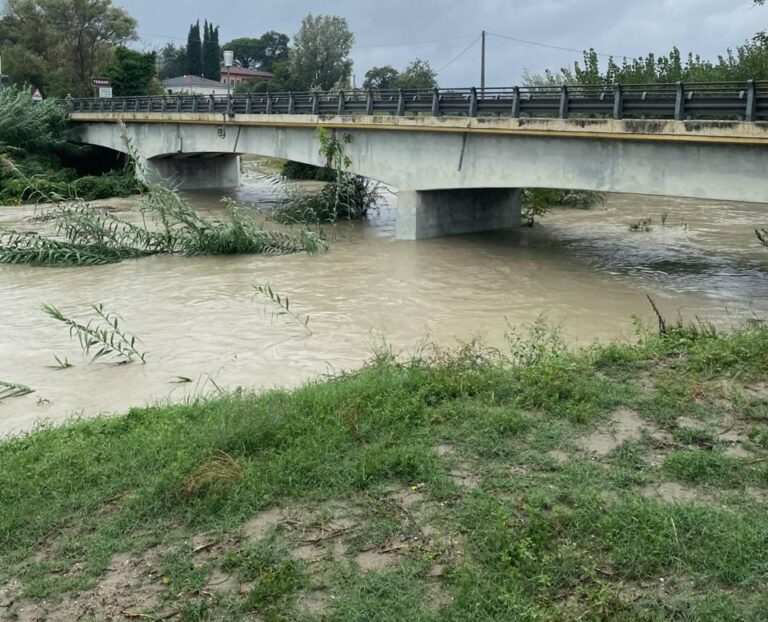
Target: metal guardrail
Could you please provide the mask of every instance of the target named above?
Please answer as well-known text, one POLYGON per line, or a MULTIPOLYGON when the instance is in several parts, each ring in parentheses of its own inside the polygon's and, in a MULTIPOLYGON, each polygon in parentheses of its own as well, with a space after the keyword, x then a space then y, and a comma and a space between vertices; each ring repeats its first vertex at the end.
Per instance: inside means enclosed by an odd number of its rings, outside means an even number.
POLYGON ((768 81, 750 81, 742 82, 591 86, 515 87, 498 88, 369 90, 262 93, 226 96, 185 95, 130 97, 107 99, 69 99, 67 104, 71 112, 218 113, 232 116, 239 114, 387 115, 406 116, 418 115, 441 116, 534 118, 567 118, 659 119, 768 120, 768 81))

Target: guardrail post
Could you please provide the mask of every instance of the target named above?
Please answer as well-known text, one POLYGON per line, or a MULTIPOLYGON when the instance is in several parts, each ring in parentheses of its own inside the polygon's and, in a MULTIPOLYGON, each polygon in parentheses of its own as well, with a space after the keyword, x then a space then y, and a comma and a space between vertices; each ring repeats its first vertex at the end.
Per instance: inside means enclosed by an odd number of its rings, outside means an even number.
POLYGON ((750 122, 754 122, 756 119, 757 106, 756 87, 754 79, 747 82, 747 97, 745 117, 745 121, 750 122))
POLYGON ((251 93, 246 95, 245 114, 251 114, 252 110, 252 97, 251 93))
POLYGON ((512 109, 511 113, 513 118, 519 118, 520 116, 521 101, 520 92, 520 88, 516 85, 513 89, 513 96, 512 109))
POLYGON ((233 104, 234 106, 234 101, 233 97, 228 95, 227 98, 227 107, 226 112, 229 117, 234 117, 234 111, 233 104))
POLYGON ((209 97, 208 108, 208 112, 212 114, 215 110, 215 101, 214 96, 212 93, 209 97))
POLYGON ((674 115, 674 120, 683 120, 685 116, 685 94, 684 87, 682 82, 678 81, 675 86, 676 86, 676 95, 674 115))
POLYGON ((293 93, 292 90, 289 94, 288 110, 288 114, 294 114, 295 112, 295 98, 293 93))
POLYGON ((340 90, 338 94, 338 103, 337 114, 340 116, 344 115, 345 111, 345 98, 344 91, 340 90))
POLYGON ((268 91, 266 94, 266 102, 265 113, 268 114, 272 114, 273 112, 273 103, 271 95, 268 91))
POLYGON ((318 115, 319 113, 319 96, 317 92, 315 91, 312 96, 312 114, 314 115, 318 115))
POLYGON ((561 85, 560 90, 559 119, 564 119, 568 118, 568 90, 566 85, 561 85))
POLYGON ((623 97, 622 88, 620 84, 614 84, 613 118, 620 121, 623 117, 623 97))
POLYGON ((371 89, 368 88, 366 98, 366 115, 373 115, 373 95, 371 89))
POLYGON ((182 97, 181 95, 177 96, 176 112, 181 112, 182 110, 182 97))
POLYGON ((404 116, 405 112, 405 104, 404 93, 401 87, 398 91, 398 98, 396 116, 404 116))
POLYGON ((193 96, 192 105, 192 112, 197 114, 198 110, 199 102, 197 94, 193 96))
POLYGON ((469 117, 477 117, 478 104, 477 89, 473 86, 470 90, 470 100, 468 114, 469 117))
POLYGON ((440 116, 440 105, 439 92, 437 88, 433 89, 432 105, 431 110, 433 116, 440 116))

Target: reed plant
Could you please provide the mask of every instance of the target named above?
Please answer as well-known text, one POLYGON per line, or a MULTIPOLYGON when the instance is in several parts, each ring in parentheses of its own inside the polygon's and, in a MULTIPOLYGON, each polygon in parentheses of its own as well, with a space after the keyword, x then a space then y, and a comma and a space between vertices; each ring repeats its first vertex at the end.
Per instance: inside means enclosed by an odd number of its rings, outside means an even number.
POLYGON ((10 398, 23 396, 34 392, 34 390, 25 385, 0 380, 0 401, 10 398))
POLYGON ((81 323, 66 315, 52 304, 44 304, 41 309, 52 318, 68 326, 71 337, 77 338, 85 355, 90 356, 92 362, 106 356, 112 356, 117 358, 123 363, 129 363, 138 358, 144 364, 146 354, 137 349, 138 338, 124 330, 121 325, 122 318, 119 314, 106 311, 102 304, 95 304, 90 307, 96 315, 85 324, 81 323))
POLYGON ((311 335, 312 331, 309 327, 310 315, 301 316, 295 312, 290 307, 290 299, 286 296, 282 296, 273 290, 270 285, 260 286, 262 285, 253 285, 254 288, 257 293, 273 303, 279 310, 275 315, 282 316, 286 316, 292 319, 304 329, 307 333, 311 335))

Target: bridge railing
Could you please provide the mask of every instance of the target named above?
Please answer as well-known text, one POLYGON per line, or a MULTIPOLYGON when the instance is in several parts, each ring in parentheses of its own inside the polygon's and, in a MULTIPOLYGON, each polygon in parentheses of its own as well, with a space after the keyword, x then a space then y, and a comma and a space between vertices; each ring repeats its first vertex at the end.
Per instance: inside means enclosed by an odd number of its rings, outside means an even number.
POLYGON ((271 114, 441 116, 539 118, 689 119, 732 119, 748 121, 768 120, 768 81, 747 81, 743 82, 606 85, 571 85, 565 86, 439 89, 401 89, 258 93, 227 96, 183 95, 124 97, 109 99, 69 99, 67 103, 71 112, 152 113, 174 112, 178 113, 251 114, 271 114))

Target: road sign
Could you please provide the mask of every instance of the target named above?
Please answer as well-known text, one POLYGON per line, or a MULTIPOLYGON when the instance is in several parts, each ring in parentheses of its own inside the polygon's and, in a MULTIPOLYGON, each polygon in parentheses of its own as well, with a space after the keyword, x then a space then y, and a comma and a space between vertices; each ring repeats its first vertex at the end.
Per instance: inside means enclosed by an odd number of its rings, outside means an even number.
POLYGON ((43 96, 40 90, 36 88, 35 88, 32 93, 32 97, 33 101, 38 102, 42 102, 43 100, 43 96))
POLYGON ((111 87, 111 78, 105 77, 91 77, 91 85, 94 87, 111 87))
POLYGON ((110 100, 113 96, 112 87, 99 87, 99 98, 110 98, 110 100))

